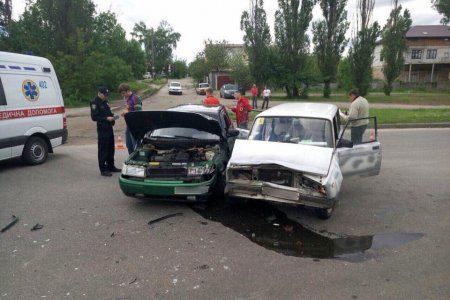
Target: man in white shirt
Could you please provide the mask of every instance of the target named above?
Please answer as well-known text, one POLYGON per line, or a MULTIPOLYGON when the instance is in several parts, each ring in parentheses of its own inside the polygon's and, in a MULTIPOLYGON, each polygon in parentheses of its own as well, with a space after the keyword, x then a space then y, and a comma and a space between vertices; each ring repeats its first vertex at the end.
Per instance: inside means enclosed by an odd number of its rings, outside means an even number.
POLYGON ((365 98, 361 96, 358 89, 352 89, 348 94, 349 99, 351 102, 348 114, 344 114, 343 112, 339 110, 340 116, 345 122, 351 121, 351 139, 354 145, 361 144, 363 135, 369 123, 369 119, 360 120, 354 121, 352 120, 363 118, 369 118, 369 103, 365 98))
POLYGON ((269 99, 271 92, 270 90, 266 85, 265 88, 263 91, 263 101, 262 108, 264 111, 264 106, 265 106, 267 110, 268 107, 269 99))

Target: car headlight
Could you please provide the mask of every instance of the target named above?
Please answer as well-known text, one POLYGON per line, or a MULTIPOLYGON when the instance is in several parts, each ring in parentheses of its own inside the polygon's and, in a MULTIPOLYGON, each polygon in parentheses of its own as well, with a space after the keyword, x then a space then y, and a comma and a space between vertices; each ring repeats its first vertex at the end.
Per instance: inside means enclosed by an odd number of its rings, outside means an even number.
POLYGON ((206 165, 202 166, 198 166, 188 167, 188 176, 193 176, 204 175, 212 173, 214 171, 214 167, 211 165, 206 165))
POLYGON ((145 167, 141 166, 129 165, 124 164, 122 170, 122 174, 125 175, 129 176, 145 178, 145 167))

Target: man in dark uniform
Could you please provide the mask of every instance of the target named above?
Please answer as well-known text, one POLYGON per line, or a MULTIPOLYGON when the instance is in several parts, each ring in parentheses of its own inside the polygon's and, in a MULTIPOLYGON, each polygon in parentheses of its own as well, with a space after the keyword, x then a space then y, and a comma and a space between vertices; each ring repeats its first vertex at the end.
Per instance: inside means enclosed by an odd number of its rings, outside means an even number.
POLYGON ((99 87, 97 95, 91 102, 91 117, 93 121, 97 122, 98 144, 98 158, 99 168, 102 176, 112 176, 112 172, 119 172, 122 171, 114 166, 114 155, 115 151, 113 127, 115 123, 115 119, 108 104, 108 98, 109 90, 105 87, 99 87))

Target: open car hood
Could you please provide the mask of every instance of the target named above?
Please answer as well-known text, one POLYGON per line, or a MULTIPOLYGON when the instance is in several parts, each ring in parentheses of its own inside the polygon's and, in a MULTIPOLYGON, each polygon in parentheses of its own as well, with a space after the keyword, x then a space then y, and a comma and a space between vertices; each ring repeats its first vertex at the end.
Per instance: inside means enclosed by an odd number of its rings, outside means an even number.
POLYGON ((258 165, 277 164, 293 170, 325 176, 327 175, 333 152, 333 148, 329 148, 306 145, 298 144, 260 141, 246 140, 236 140, 231 157, 229 161, 229 165, 258 165))
POLYGON ((128 128, 135 139, 138 140, 142 139, 146 133, 157 129, 174 127, 191 128, 217 135, 222 138, 223 138, 222 130, 218 121, 213 118, 202 114, 190 112, 170 111, 136 111, 134 112, 130 112, 125 115, 125 120, 128 128))

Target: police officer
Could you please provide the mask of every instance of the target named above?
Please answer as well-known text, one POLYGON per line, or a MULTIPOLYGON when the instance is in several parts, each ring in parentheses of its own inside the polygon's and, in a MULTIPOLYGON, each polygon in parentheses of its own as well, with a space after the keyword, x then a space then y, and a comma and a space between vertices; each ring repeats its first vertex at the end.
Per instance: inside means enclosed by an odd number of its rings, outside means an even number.
POLYGON ((105 87, 99 87, 97 95, 91 102, 91 117, 93 121, 97 122, 98 144, 98 158, 99 168, 102 176, 112 176, 112 172, 119 172, 122 171, 114 166, 114 154, 115 152, 113 127, 115 123, 115 119, 108 104, 108 98, 109 90, 105 87))

